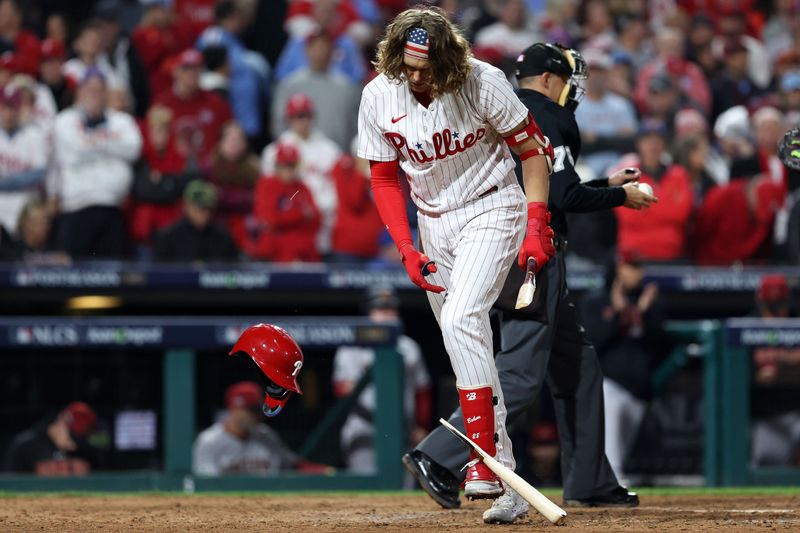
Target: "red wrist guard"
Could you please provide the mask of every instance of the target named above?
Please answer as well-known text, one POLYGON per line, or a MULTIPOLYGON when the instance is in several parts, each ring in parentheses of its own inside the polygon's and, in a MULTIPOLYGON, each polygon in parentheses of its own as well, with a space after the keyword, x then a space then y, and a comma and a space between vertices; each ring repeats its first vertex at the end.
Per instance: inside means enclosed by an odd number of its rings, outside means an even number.
POLYGON ((543 221, 548 225, 550 221, 550 214, 547 207, 547 204, 543 202, 528 202, 528 220, 536 219, 537 220, 543 221))

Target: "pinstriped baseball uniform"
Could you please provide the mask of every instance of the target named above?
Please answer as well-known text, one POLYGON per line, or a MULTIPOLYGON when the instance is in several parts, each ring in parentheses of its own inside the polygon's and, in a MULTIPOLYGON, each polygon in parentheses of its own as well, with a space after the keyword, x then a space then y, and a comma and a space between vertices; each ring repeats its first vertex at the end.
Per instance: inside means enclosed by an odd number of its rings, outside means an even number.
POLYGON ((411 197, 417 207, 421 249, 438 265, 438 272, 429 276, 429 282, 446 287, 443 294, 426 293, 441 330, 459 388, 490 385, 499 401, 495 409, 498 459, 513 469, 514 461, 505 427, 505 408, 494 362, 488 312, 496 299, 524 238, 526 199, 514 176, 514 162, 502 138, 523 123, 529 113, 501 71, 485 63, 471 59, 472 71, 460 91, 434 99, 427 109, 415 99, 406 80, 398 84, 381 74, 364 88, 359 113, 358 156, 373 161, 398 160, 410 183, 411 197))

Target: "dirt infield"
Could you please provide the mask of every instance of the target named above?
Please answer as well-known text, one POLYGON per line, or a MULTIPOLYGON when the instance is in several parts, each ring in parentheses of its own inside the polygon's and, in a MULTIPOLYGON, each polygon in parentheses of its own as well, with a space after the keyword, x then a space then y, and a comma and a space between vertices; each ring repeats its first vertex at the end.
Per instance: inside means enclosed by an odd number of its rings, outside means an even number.
POLYGON ((704 531, 800 531, 800 496, 644 496, 640 508, 615 510, 569 509, 566 526, 556 527, 534 512, 518 524, 510 526, 491 526, 480 523, 480 516, 487 503, 467 503, 458 511, 444 511, 418 491, 407 495, 279 495, 147 495, 93 496, 15 496, 0 498, 0 532, 56 531, 63 532, 193 531, 216 532, 240 531, 293 532, 362 532, 437 531, 465 533, 495 530, 504 532, 533 531, 669 532, 704 531))

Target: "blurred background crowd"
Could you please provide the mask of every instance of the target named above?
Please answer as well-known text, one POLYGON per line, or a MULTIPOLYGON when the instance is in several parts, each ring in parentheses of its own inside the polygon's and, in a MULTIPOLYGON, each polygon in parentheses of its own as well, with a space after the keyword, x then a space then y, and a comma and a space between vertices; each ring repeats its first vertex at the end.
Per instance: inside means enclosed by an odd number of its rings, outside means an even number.
MULTIPOLYGON (((9 260, 112 258, 165 261, 238 260, 355 262, 394 261, 394 251, 371 201, 367 165, 352 154, 360 90, 375 74, 370 62, 386 22, 412 2, 405 0, 1 0, 0 5, 0 259, 9 260)), ((777 160, 777 142, 800 118, 800 2, 787 0, 441 0, 437 3, 466 31, 476 57, 502 68, 513 82, 514 60, 523 49, 537 41, 557 41, 582 51, 590 67, 585 96, 576 113, 584 142, 578 171, 585 180, 601 177, 620 166, 639 166, 661 202, 645 212, 622 210, 573 216, 572 261, 601 264, 616 243, 649 261, 728 265, 738 262, 800 262, 800 179, 777 160)))

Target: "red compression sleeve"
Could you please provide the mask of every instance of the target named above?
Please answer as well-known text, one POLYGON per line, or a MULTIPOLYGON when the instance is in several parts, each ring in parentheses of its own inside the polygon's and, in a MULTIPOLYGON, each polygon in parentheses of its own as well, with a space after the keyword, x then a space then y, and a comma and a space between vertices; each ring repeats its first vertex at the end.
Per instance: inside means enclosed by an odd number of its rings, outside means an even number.
POLYGON ((414 246, 407 215, 405 202, 398 177, 399 165, 398 159, 387 162, 370 161, 371 180, 371 186, 378 211, 398 250, 407 245, 414 246))

